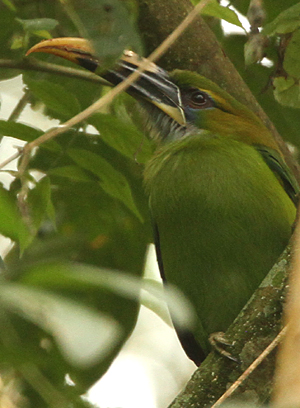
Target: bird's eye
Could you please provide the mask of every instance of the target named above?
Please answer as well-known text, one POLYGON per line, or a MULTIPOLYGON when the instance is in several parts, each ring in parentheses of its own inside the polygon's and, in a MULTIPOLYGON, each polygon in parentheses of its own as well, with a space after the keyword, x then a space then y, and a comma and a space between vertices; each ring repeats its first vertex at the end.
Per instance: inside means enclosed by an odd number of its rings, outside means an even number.
POLYGON ((195 105, 197 106, 201 106, 205 104, 207 101, 207 94, 203 93, 205 92, 199 91, 197 90, 192 93, 190 97, 190 102, 195 105))
POLYGON ((183 93, 182 97, 183 103, 193 109, 204 109, 209 108, 214 106, 214 103, 211 97, 205 92, 198 89, 192 88, 183 93))

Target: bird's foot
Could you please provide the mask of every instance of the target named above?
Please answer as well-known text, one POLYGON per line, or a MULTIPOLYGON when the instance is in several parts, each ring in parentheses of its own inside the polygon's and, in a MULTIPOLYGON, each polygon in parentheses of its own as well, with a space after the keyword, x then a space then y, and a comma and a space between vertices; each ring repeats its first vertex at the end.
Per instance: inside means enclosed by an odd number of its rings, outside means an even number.
POLYGON ((228 351, 225 349, 228 347, 232 347, 233 343, 228 340, 223 332, 214 332, 216 333, 212 333, 209 337, 209 342, 214 350, 215 350, 223 356, 233 361, 238 362, 240 361, 235 357, 228 351))

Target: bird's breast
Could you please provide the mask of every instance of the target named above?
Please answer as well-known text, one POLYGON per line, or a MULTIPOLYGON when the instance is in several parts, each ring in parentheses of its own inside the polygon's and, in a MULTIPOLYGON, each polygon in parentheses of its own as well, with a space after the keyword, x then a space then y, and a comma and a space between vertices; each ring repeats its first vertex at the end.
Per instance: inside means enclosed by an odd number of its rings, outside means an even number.
POLYGON ((281 218, 288 219, 291 225, 296 215, 294 206, 273 172, 268 166, 258 151, 253 147, 237 141, 215 138, 208 139, 195 136, 184 139, 166 146, 148 163, 145 173, 145 185, 150 197, 151 207, 159 208, 159 217, 164 211, 164 216, 171 217, 174 212, 177 216, 179 210, 187 215, 198 216, 189 212, 204 210, 209 211, 204 218, 208 218, 211 212, 225 217, 230 215, 239 214, 246 217, 253 215, 259 216, 261 209, 262 213, 259 218, 268 216, 263 212, 274 213, 281 218))
MULTIPOLYGON (((256 150, 251 146, 232 140, 225 140, 214 138, 203 140, 199 137, 192 137, 164 147, 149 163, 145 172, 145 184, 149 195, 151 214, 159 236, 156 243, 167 280, 178 286, 194 305, 207 337, 212 332, 226 329, 250 297, 286 246, 291 234, 291 227, 295 217, 295 207, 273 173, 256 150)), ((206 338, 201 346, 205 349, 206 338)))

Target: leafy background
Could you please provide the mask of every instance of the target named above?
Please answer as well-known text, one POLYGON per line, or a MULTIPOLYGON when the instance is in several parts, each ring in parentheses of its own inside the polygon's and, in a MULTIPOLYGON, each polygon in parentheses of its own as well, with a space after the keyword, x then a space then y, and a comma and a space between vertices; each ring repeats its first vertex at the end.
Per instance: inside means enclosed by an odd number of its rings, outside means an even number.
MULTIPOLYGON (((1 370, 7 382, 18 379, 16 387, 22 394, 21 404, 34 407, 55 406, 87 406, 78 396, 104 374, 134 328, 139 308, 139 296, 147 246, 151 241, 151 227, 142 183, 143 167, 156 146, 144 136, 143 118, 134 101, 128 95, 120 95, 112 104, 52 141, 43 144, 35 153, 24 176, 20 179, 13 169, 5 171, 15 177, 9 186, 0 185, 0 233, 14 242, 2 265, 0 303, 0 342, 1 370), (25 183, 29 188, 25 206, 20 206, 19 193, 25 183), (65 386, 66 373, 75 382, 75 386, 65 386)), ((23 58, 26 51, 41 39, 62 36, 83 36, 90 39, 104 69, 112 66, 126 47, 146 56, 151 49, 139 22, 141 10, 145 2, 109 0, 42 1, 2 0, 0 4, 0 81, 22 75, 24 95, 9 119, 0 121, 0 133, 29 143, 44 133, 34 124, 25 123, 21 113, 28 104, 35 110, 43 106, 45 116, 61 123, 80 112, 109 90, 89 77, 80 78, 70 71, 62 76, 59 67, 55 73, 48 73, 47 63, 56 63, 68 68, 71 64, 48 55, 39 55, 40 66, 23 58)), ((237 0, 231 3, 242 14, 248 14, 252 27, 250 35, 224 35, 219 18, 241 26, 235 14, 227 8, 219 7, 216 2, 205 9, 205 18, 226 52, 284 139, 293 144, 296 156, 299 142, 300 117, 299 113, 300 43, 300 2, 264 0, 265 15, 257 1, 249 14, 249 1, 237 0), (259 62, 264 57, 268 58, 268 64, 259 62)), ((161 59, 161 64, 169 70, 168 61, 161 59)))

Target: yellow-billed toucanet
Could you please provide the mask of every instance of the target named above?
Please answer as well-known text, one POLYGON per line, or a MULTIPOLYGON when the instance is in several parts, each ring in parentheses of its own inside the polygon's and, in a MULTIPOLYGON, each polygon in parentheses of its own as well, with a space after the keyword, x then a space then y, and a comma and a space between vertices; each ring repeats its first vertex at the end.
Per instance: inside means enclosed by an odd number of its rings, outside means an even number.
MULTIPOLYGON (((147 113, 157 141, 157 149, 152 159, 147 163, 144 174, 145 190, 149 197, 149 208, 152 219, 158 263, 163 280, 176 285, 191 302, 197 315, 197 323, 193 334, 178 330, 178 335, 188 356, 198 365, 210 350, 209 335, 214 332, 225 331, 235 318, 281 254, 290 239, 296 214, 296 202, 299 188, 270 132, 255 114, 214 83, 196 73, 178 70, 168 73, 154 64, 149 64, 146 70, 127 91, 142 104, 147 113)), ((70 60, 96 73, 99 63, 87 41, 74 38, 62 38, 44 41, 34 47, 29 52, 48 52, 70 60)), ((114 69, 100 75, 114 85, 122 81, 138 68, 141 60, 131 52, 127 52, 114 69)))

